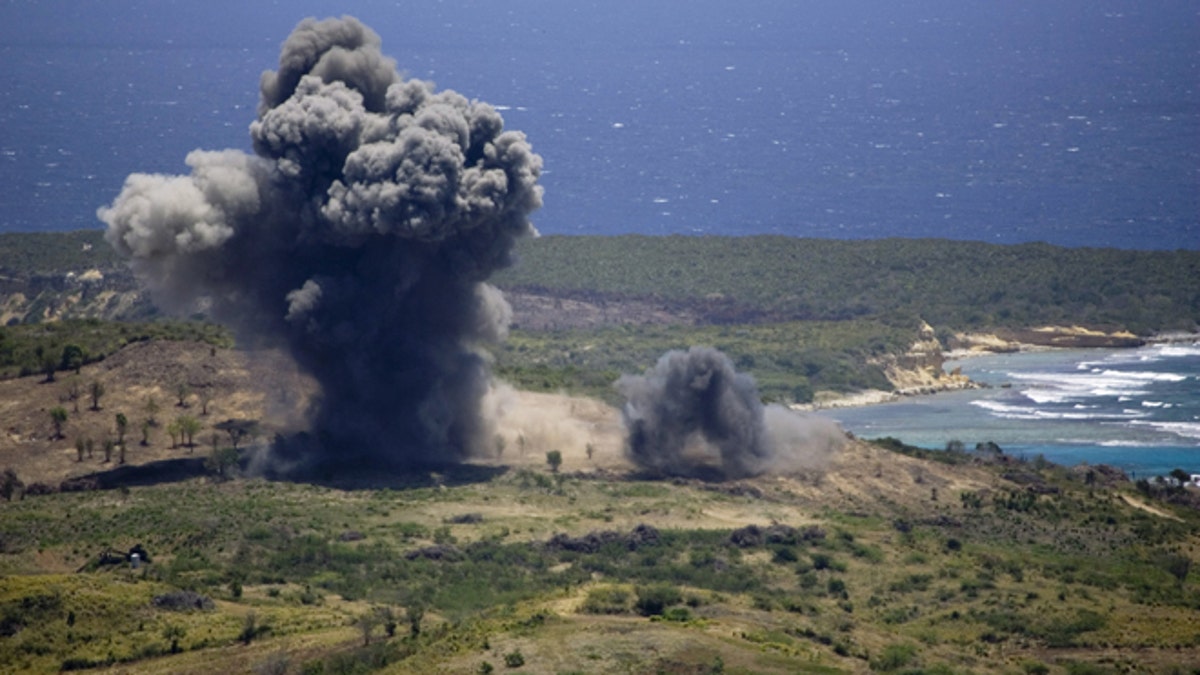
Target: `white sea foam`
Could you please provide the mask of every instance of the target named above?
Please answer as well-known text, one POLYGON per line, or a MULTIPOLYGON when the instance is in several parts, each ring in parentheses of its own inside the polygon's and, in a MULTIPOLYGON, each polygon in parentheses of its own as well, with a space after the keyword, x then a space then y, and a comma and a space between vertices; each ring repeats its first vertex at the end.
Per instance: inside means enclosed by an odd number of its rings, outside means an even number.
POLYGON ((1121 401, 1128 401, 1148 393, 1146 388, 1156 383, 1174 383, 1186 380, 1188 376, 1176 373, 1147 371, 1128 371, 1109 369, 1091 368, 1084 372, 1080 371, 1059 373, 1047 372, 1007 373, 1013 380, 1029 384, 1020 392, 1032 401, 1041 404, 1076 402, 1089 398, 1114 397, 1121 401))
POLYGON ((1169 422, 1140 420, 1131 422, 1131 424, 1150 428, 1160 431, 1172 434, 1181 438, 1189 439, 1200 441, 1200 423, 1194 422, 1169 422))
POLYGON ((1105 440, 1101 441, 1078 441, 1081 443, 1093 443, 1096 445, 1104 447, 1153 447, 1159 444, 1151 442, 1128 440, 1105 440))
POLYGON ((1200 356, 1200 344, 1193 344, 1191 345, 1164 345, 1156 348, 1157 353, 1163 357, 1172 358, 1189 357, 1200 356))
POLYGON ((1031 406, 1015 405, 992 400, 971 400, 971 405, 987 410, 992 416, 1004 419, 1021 420, 1063 420, 1086 421, 1128 421, 1141 419, 1147 417, 1149 413, 1138 410, 1126 409, 1120 412, 1087 412, 1047 410, 1031 406))

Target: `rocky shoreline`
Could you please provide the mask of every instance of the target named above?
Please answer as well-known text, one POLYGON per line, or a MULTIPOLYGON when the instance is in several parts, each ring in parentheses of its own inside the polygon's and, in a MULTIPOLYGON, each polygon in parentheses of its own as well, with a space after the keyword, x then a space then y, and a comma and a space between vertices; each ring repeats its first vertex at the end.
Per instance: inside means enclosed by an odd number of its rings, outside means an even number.
POLYGON ((991 333, 956 333, 950 341, 950 349, 946 352, 929 325, 923 323, 919 340, 903 356, 893 357, 886 363, 881 363, 889 380, 896 389, 889 391, 875 389, 849 393, 831 392, 818 392, 811 404, 794 405, 795 409, 811 411, 882 404, 899 400, 906 397, 987 387, 971 380, 957 368, 948 373, 942 368, 946 362, 984 355, 1060 349, 1135 348, 1151 344, 1200 343, 1200 333, 1166 333, 1144 338, 1127 331, 1106 332, 1079 326, 1050 326, 1021 330, 1002 330, 991 333))

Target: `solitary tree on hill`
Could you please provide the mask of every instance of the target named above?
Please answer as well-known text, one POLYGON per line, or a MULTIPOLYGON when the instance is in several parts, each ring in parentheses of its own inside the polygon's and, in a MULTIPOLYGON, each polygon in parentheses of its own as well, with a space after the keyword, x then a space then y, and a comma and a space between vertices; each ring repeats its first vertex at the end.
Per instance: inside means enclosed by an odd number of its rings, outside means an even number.
POLYGON ((92 402, 91 410, 95 411, 99 411, 101 397, 106 393, 105 386, 100 381, 96 380, 91 383, 89 391, 92 402))
POLYGON ((144 407, 147 417, 147 422, 152 426, 157 426, 158 422, 156 416, 160 410, 160 406, 159 404, 153 395, 147 395, 144 407))
POLYGON ((79 399, 83 396, 82 387, 79 381, 78 377, 71 377, 67 385, 67 397, 73 404, 73 409, 75 413, 79 413, 79 399))
POLYGON ((118 436, 117 443, 123 446, 128 427, 128 419, 124 413, 117 413, 115 416, 116 431, 118 436))
POLYGON ((55 381, 55 373, 58 364, 51 356, 46 356, 42 358, 41 369, 45 376, 44 382, 51 383, 55 381))
POLYGON ((204 416, 208 415, 208 408, 213 398, 212 386, 205 386, 200 389, 198 395, 201 406, 201 415, 204 416))
POLYGON ((554 450, 547 452, 546 457, 547 462, 552 472, 557 473, 562 463, 562 453, 558 450, 554 450))
POLYGON ((60 368, 64 370, 73 370, 78 375, 85 360, 85 354, 83 350, 79 345, 73 344, 68 344, 63 349, 60 361, 60 368))
POLYGON ((176 395, 178 403, 177 402, 178 407, 185 408, 187 407, 187 400, 191 393, 191 387, 185 382, 181 382, 176 387, 176 395))
POLYGON ((63 427, 67 420, 68 416, 66 409, 60 406, 50 409, 50 414, 54 427, 54 440, 63 438, 63 427))
POLYGON ((22 480, 18 477, 14 469, 10 468, 5 469, 0 479, 0 495, 7 501, 11 502, 14 496, 23 492, 25 485, 22 480))

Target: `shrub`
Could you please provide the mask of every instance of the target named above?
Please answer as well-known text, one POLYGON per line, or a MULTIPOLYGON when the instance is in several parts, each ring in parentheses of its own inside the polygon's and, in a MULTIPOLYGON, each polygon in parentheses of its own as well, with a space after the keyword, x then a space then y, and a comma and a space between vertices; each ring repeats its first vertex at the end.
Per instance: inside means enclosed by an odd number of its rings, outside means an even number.
POLYGON ((636 588, 637 598, 634 608, 643 616, 650 616, 661 615, 667 607, 682 602, 682 595, 678 589, 666 584, 658 584, 636 588))
POLYGON ((513 668, 517 668, 522 666, 525 664, 525 660, 522 654, 519 650, 514 650, 504 655, 504 660, 506 667, 513 668))
POLYGON ((901 644, 895 644, 885 647, 878 657, 871 660, 870 666, 873 670, 886 671, 898 670, 911 664, 916 656, 916 649, 913 645, 901 644))
POLYGON ((623 589, 615 587, 601 587, 589 590, 587 597, 581 607, 582 612, 593 614, 622 614, 628 611, 631 597, 629 592, 623 589))

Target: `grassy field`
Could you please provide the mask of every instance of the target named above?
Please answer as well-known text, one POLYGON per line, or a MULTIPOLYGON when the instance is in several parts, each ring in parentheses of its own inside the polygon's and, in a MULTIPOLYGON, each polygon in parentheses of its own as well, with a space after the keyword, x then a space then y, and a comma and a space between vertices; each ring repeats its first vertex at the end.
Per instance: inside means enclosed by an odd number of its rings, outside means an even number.
POLYGON ((1081 473, 1034 463, 988 461, 986 455, 965 452, 953 465, 856 444, 825 473, 723 484, 639 480, 629 472, 581 470, 554 475, 534 460, 510 466, 482 465, 419 476, 383 489, 198 478, 175 484, 29 497, 0 507, 0 670, 27 672, 114 668, 114 672, 402 672, 675 673, 830 672, 1032 673, 1185 672, 1200 659, 1200 585, 1191 569, 1200 535, 1200 512, 1081 473), (139 544, 149 559, 136 570, 121 555, 139 544))

